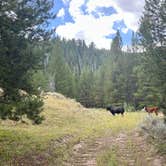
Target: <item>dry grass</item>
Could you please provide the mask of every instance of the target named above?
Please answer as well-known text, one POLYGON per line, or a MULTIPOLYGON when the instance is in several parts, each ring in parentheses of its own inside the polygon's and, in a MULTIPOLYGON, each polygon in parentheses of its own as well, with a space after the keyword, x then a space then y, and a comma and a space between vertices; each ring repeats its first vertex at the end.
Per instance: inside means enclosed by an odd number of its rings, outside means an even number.
POLYGON ((117 151, 116 147, 114 147, 110 149, 107 149, 101 154, 97 157, 97 166, 118 166, 118 159, 116 155, 117 151))
POLYGON ((134 112, 126 113, 124 117, 118 116, 113 117, 110 113, 103 109, 86 109, 74 100, 63 97, 59 97, 50 95, 46 95, 44 100, 45 100, 44 112, 43 113, 46 119, 41 125, 35 126, 29 123, 29 125, 23 124, 13 124, 13 122, 7 121, 1 121, 0 132, 0 161, 5 161, 9 160, 14 156, 22 155, 27 152, 35 151, 40 152, 47 148, 50 142, 66 135, 72 135, 75 141, 86 138, 92 138, 101 134, 109 129, 112 133, 116 133, 123 130, 130 130, 136 127, 140 122, 145 117, 146 113, 138 113, 134 112))

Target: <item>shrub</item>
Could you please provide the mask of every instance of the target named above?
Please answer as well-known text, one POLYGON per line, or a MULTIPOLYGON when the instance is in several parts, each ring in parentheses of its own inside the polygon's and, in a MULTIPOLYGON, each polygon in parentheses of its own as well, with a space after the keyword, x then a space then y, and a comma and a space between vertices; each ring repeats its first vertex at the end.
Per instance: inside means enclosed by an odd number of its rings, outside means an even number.
POLYGON ((133 112, 136 111, 134 107, 135 106, 130 105, 126 103, 124 103, 124 107, 125 111, 129 112, 133 112))
POLYGON ((44 117, 40 115, 43 109, 43 102, 41 98, 36 96, 31 95, 28 96, 22 97, 21 100, 11 103, 6 103, 8 104, 1 103, 0 106, 0 115, 1 119, 5 120, 8 119, 12 120, 17 121, 21 120, 23 123, 23 116, 24 116, 33 121, 35 125, 36 124, 40 124, 44 118, 44 117))
POLYGON ((42 105, 43 107, 43 102, 41 98, 40 97, 28 96, 29 97, 25 97, 19 104, 19 105, 16 110, 17 113, 20 113, 21 116, 25 114, 26 114, 27 118, 33 121, 35 125, 36 124, 40 124, 42 121, 43 119, 44 121, 44 117, 39 115, 42 111, 43 109, 42 105))
POLYGON ((6 120, 8 118, 8 114, 10 116, 12 112, 11 113, 12 109, 12 106, 7 104, 1 103, 0 104, 0 117, 2 120, 6 120))
POLYGON ((142 122, 141 128, 144 132, 145 133, 154 140, 158 148, 159 152, 163 153, 161 154, 166 154, 166 147, 165 149, 166 145, 166 123, 165 125, 164 120, 159 119, 151 117, 152 116, 148 116, 143 123, 142 122))

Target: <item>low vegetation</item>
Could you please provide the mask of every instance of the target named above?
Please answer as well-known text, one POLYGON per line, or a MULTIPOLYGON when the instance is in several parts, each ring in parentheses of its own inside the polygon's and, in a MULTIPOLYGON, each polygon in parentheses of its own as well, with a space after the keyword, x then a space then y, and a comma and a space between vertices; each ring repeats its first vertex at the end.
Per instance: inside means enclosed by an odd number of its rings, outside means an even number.
POLYGON ((140 124, 135 132, 131 132, 121 137, 122 138, 118 137, 111 147, 107 146, 105 150, 101 153, 99 154, 97 158, 97 162, 98 166, 110 166, 125 165, 127 166, 130 162, 137 166, 144 165, 150 165, 157 162, 160 165, 159 163, 164 163, 164 159, 166 155, 166 126, 164 122, 164 119, 162 114, 160 114, 158 118, 154 115, 147 115, 142 123, 140 123, 140 124), (159 156, 161 157, 156 157, 159 156), (141 158, 144 157, 143 159, 141 158))
POLYGON ((150 116, 146 118, 144 122, 141 126, 142 132, 144 134, 146 134, 149 139, 148 140, 157 147, 159 153, 164 154, 162 155, 166 155, 166 126, 163 120, 164 119, 157 119, 151 116, 150 116))
POLYGON ((118 164, 118 159, 116 155, 117 152, 115 151, 117 151, 115 147, 114 148, 105 150, 99 157, 98 155, 97 161, 97 165, 100 166, 117 166, 118 164))
POLYGON ((111 130, 112 134, 122 131, 128 131, 136 127, 143 119, 146 114, 139 112, 135 112, 125 113, 124 117, 118 116, 113 117, 110 113, 103 109, 86 109, 79 103, 72 99, 66 98, 59 94, 53 93, 55 94, 49 94, 44 97, 45 104, 43 114, 45 118, 42 124, 36 126, 32 125, 30 121, 26 120, 28 124, 17 123, 10 121, 1 121, 0 134, 0 159, 1 163, 6 163, 10 161, 14 158, 14 160, 21 156, 29 154, 29 156, 42 154, 46 152, 53 142, 57 142, 66 138, 64 146, 63 145, 55 148, 49 159, 50 161, 55 160, 59 162, 67 158, 68 153, 72 145, 79 141, 84 139, 88 139, 102 135, 108 130, 111 130))

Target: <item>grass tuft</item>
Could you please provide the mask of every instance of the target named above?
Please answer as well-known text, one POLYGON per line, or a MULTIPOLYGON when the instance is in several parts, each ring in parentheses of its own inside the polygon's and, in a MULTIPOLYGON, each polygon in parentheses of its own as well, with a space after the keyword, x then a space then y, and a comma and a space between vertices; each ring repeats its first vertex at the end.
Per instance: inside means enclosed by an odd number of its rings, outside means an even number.
POLYGON ((118 159, 116 155, 117 151, 116 153, 116 149, 115 147, 113 148, 105 150, 102 154, 100 154, 97 158, 97 166, 118 166, 118 159))

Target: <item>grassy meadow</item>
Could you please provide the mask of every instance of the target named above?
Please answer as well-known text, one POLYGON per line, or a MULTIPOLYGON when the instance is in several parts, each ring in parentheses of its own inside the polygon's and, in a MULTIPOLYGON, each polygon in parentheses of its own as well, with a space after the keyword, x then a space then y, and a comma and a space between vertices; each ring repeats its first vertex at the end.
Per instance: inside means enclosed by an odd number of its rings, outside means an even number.
MULTIPOLYGON (((47 95, 44 100, 45 102, 44 109, 43 113, 45 117, 45 119, 41 125, 33 125, 29 122, 26 124, 16 123, 9 121, 0 121, 0 163, 8 165, 12 159, 27 154, 38 154, 46 152, 51 143, 66 136, 68 136, 70 139, 66 146, 61 147, 61 149, 55 149, 59 151, 54 153, 53 158, 61 156, 61 161, 67 156, 67 152, 72 146, 74 144, 84 139, 90 139, 104 134, 108 129, 113 135, 121 131, 129 131, 134 128, 143 120, 147 113, 139 112, 129 112, 125 113, 124 118, 120 115, 113 117, 110 113, 103 109, 86 109, 80 104, 74 100, 70 99, 58 94, 57 96, 47 95)), ((52 160, 50 157, 50 162, 52 160)))

